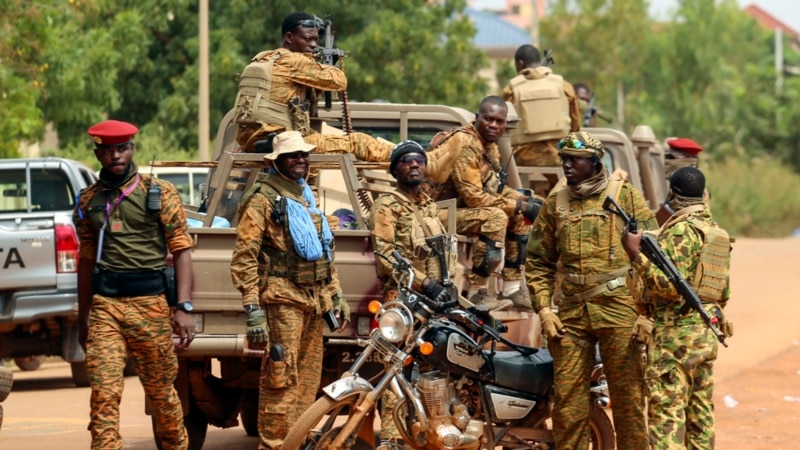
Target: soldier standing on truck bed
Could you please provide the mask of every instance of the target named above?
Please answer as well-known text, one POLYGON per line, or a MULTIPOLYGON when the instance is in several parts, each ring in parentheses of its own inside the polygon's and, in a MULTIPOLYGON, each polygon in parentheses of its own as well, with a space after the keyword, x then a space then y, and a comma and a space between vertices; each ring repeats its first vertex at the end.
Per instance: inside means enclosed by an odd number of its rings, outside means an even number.
POLYGON ((314 59, 314 55, 319 49, 318 42, 320 30, 324 30, 324 25, 317 17, 301 12, 295 12, 286 16, 282 24, 283 40, 280 48, 261 52, 254 56, 241 75, 236 101, 236 121, 239 125, 237 141, 245 152, 255 152, 254 143, 286 130, 300 131, 307 142, 315 146, 318 153, 352 153, 358 160, 373 161, 388 161, 390 152, 393 145, 387 141, 378 140, 364 133, 352 133, 344 136, 320 134, 310 128, 310 110, 316 106, 319 92, 338 92, 347 90, 347 80, 344 72, 336 66, 321 64, 314 59))
POLYGON ((527 248, 525 271, 528 287, 554 359, 555 406, 553 412, 553 432, 556 448, 585 449, 589 444, 589 378, 595 363, 595 349, 598 342, 613 405, 613 420, 616 431, 616 441, 618 450, 639 450, 647 448, 642 389, 643 383, 641 349, 632 343, 631 331, 637 318, 635 303, 624 281, 631 264, 621 244, 621 223, 602 208, 607 195, 617 199, 624 211, 641 222, 646 230, 656 226, 653 214, 640 192, 627 181, 608 177, 602 158, 605 152, 602 142, 589 132, 569 133, 558 145, 567 185, 549 194, 533 226, 527 248), (561 295, 553 299, 556 274, 562 273, 561 295), (552 301, 558 306, 558 313, 551 310, 552 301))
MULTIPOLYGON (((579 131, 581 124, 581 113, 577 98, 571 84, 553 72, 551 68, 543 65, 539 51, 534 45, 526 44, 519 47, 515 54, 515 66, 519 75, 512 79, 502 92, 502 98, 512 103, 521 119, 517 127, 511 133, 512 152, 517 166, 550 167, 560 167, 557 144, 569 131, 579 131)), ((545 173, 546 183, 532 183, 531 187, 537 195, 545 197, 557 182, 557 175, 545 173)))
POLYGON ((478 304, 490 302, 490 296, 486 289, 488 278, 504 263, 501 274, 503 281, 502 299, 512 300, 515 310, 532 311, 530 303, 521 290, 522 278, 521 267, 524 260, 524 250, 529 228, 525 221, 532 222, 538 211, 538 201, 504 185, 500 154, 496 142, 504 134, 508 109, 504 100, 497 96, 490 96, 483 99, 476 114, 474 123, 461 128, 437 134, 430 143, 432 151, 443 151, 448 154, 456 154, 456 158, 447 180, 442 184, 429 185, 431 194, 435 201, 457 198, 457 233, 478 238, 472 250, 472 267, 467 276, 470 284, 467 296, 471 303, 478 304))
POLYGON ((333 236, 325 216, 316 206, 312 191, 305 181, 309 165, 309 154, 315 147, 305 142, 298 131, 286 131, 274 137, 274 151, 263 156, 272 165, 265 178, 244 195, 240 207, 236 241, 232 256, 231 273, 233 284, 241 293, 245 311, 248 315, 246 329, 249 343, 266 346, 269 350, 262 361, 259 394, 258 426, 260 439, 259 449, 274 449, 280 447, 290 427, 313 402, 319 387, 322 370, 323 340, 323 315, 333 310, 341 313, 341 330, 349 319, 349 307, 341 291, 333 258, 334 247, 333 236))
POLYGON ((124 383, 123 372, 129 353, 135 358, 136 368, 157 425, 158 438, 165 449, 187 449, 189 442, 184 426, 181 402, 173 385, 179 367, 173 341, 173 329, 180 337, 179 347, 187 347, 195 336, 190 299, 192 280, 191 238, 188 232, 185 213, 177 190, 171 183, 138 173, 133 159, 134 143, 130 140, 139 131, 134 125, 109 119, 88 129, 96 144, 95 155, 102 165, 98 182, 82 191, 73 217, 80 243, 80 259, 78 273, 78 315, 79 339, 86 352, 86 360, 91 388, 90 429, 93 449, 120 449, 123 445, 119 430, 119 409, 124 383), (177 284, 166 268, 167 251, 172 252, 177 284))
MULTIPOLYGON (((639 337, 648 347, 648 364, 645 377, 649 393, 648 404, 649 438, 652 450, 674 448, 709 449, 714 447, 715 427, 713 397, 713 365, 717 355, 717 337, 708 328, 699 314, 692 310, 683 311, 684 300, 665 273, 640 251, 641 233, 631 233, 626 229, 623 233, 622 242, 636 272, 644 286, 643 307, 652 320, 639 337)), ((684 167, 673 172, 670 178, 669 204, 676 211, 660 229, 656 239, 659 246, 696 293, 710 316, 719 320, 720 330, 727 336, 733 336, 733 325, 725 319, 723 311, 730 297, 730 258, 731 248, 728 234, 716 224, 704 203, 705 178, 702 172, 693 167, 684 167)))

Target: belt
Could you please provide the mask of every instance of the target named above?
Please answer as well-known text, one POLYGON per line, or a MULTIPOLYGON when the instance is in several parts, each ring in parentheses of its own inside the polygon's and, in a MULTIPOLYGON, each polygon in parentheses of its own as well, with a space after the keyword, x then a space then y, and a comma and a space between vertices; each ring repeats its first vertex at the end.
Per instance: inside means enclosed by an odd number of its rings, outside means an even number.
POLYGON ((622 268, 611 272, 592 275, 584 275, 569 273, 565 273, 565 279, 574 284, 581 285, 604 283, 615 278, 626 276, 631 266, 626 266, 622 268))
POLYGON ((604 293, 612 291, 620 287, 626 286, 626 276, 619 276, 608 281, 596 287, 580 293, 568 296, 563 296, 555 301, 558 306, 571 304, 581 303, 588 299, 604 293))

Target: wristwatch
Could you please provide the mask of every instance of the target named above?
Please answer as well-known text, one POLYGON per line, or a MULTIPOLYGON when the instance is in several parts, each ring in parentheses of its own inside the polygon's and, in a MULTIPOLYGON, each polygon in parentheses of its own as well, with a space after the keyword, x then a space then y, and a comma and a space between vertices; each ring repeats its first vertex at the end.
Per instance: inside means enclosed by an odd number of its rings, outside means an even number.
POLYGON ((192 301, 186 301, 178 303, 177 302, 176 308, 177 310, 182 311, 188 313, 192 313, 194 308, 191 302, 192 301))
POLYGON ((243 308, 246 313, 249 314, 254 311, 259 310, 260 308, 258 304, 248 304, 243 307, 243 308))

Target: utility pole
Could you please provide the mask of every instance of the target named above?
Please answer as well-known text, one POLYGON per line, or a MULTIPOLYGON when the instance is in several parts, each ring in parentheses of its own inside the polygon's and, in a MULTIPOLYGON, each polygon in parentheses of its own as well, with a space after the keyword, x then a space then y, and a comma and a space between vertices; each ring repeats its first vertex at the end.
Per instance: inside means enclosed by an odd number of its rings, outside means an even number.
POLYGON ((209 33, 208 24, 209 0, 199 0, 199 99, 198 130, 199 160, 204 161, 209 160, 210 113, 209 98, 209 33))

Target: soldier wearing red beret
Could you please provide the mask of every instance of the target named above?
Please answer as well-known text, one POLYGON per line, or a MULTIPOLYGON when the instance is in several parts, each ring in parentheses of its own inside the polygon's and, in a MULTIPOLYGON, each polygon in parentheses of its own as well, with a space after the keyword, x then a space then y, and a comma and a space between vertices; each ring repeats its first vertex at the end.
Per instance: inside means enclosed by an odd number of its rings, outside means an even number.
POLYGON ((119 407, 124 385, 123 370, 129 355, 134 357, 138 374, 152 410, 159 441, 165 449, 187 449, 188 445, 181 402, 173 385, 179 367, 172 338, 173 332, 180 336, 179 347, 187 347, 195 334, 190 302, 192 271, 191 249, 193 242, 188 232, 185 213, 177 189, 171 183, 139 173, 133 160, 134 146, 132 140, 139 129, 128 122, 108 120, 90 127, 88 132, 95 144, 95 155, 102 166, 98 182, 82 191, 73 218, 80 241, 80 259, 78 273, 78 321, 79 339, 86 352, 86 362, 91 386, 90 415, 91 449, 117 449, 123 446, 119 430, 119 407), (175 272, 166 267, 167 252, 172 252, 175 272), (175 309, 169 307, 173 297, 178 302, 175 309))
MULTIPOLYGON (((698 143, 689 138, 669 138, 666 140, 667 148, 665 152, 664 171, 666 180, 669 180, 671 175, 677 170, 684 167, 692 167, 697 168, 699 160, 699 155, 703 149, 698 143)), ((665 202, 656 213, 656 217, 660 225, 664 223, 674 212, 666 202, 665 202)), ((706 207, 710 209, 710 196, 706 190, 704 196, 706 207)))

